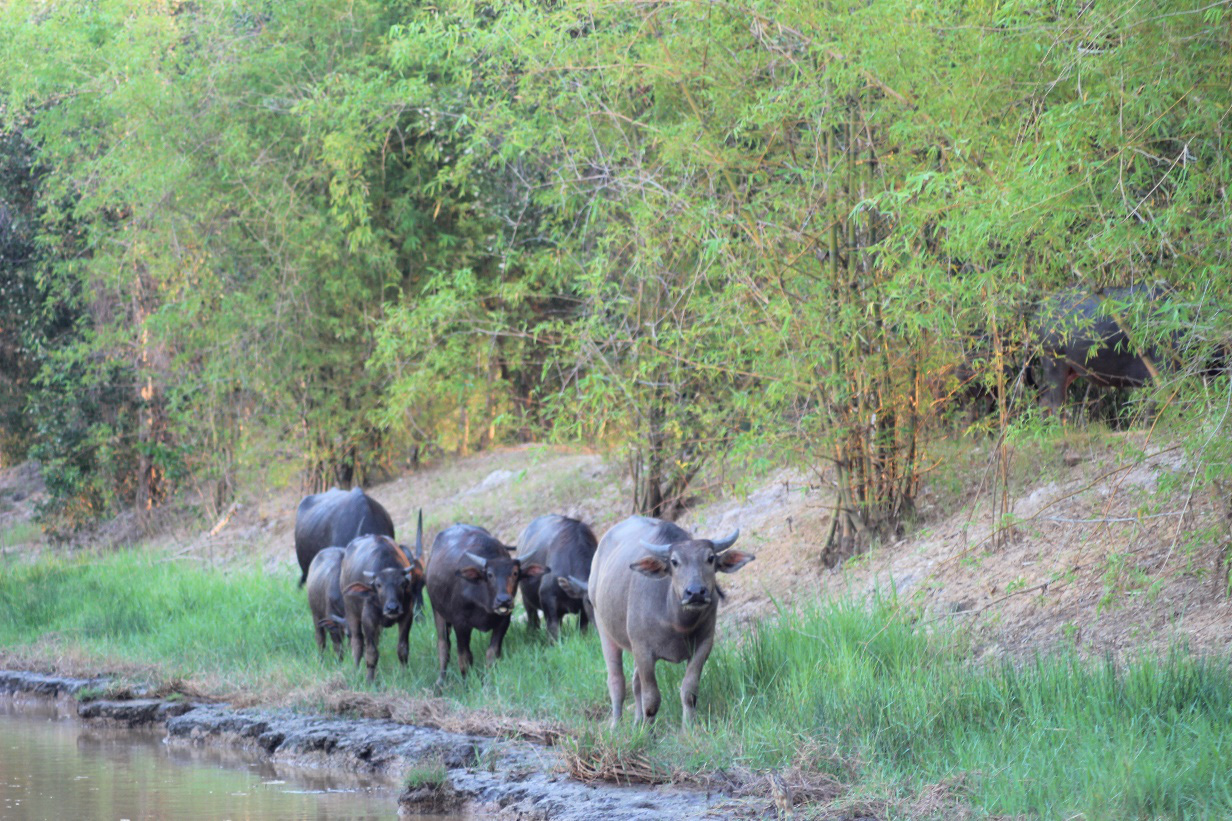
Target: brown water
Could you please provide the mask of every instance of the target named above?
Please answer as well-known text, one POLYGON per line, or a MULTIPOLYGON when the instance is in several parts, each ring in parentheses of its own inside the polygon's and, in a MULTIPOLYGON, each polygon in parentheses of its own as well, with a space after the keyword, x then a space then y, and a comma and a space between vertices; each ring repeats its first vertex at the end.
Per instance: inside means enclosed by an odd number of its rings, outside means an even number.
POLYGON ((18 821, 81 819, 146 819, 268 821, 275 819, 315 819, 319 821, 397 818, 396 791, 390 782, 278 768, 257 756, 229 750, 165 745, 162 732, 92 728, 64 715, 53 705, 41 702, 16 703, 0 698, 0 819, 18 821))

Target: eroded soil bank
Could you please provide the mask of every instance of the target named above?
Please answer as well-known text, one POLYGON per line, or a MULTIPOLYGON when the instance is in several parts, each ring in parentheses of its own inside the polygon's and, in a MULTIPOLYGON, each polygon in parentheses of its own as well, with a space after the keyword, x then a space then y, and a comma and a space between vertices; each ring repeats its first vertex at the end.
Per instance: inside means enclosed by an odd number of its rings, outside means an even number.
POLYGON ((671 787, 587 785, 566 776, 562 756, 555 749, 522 741, 509 741, 372 719, 356 719, 300 714, 288 710, 234 709, 224 704, 158 698, 88 699, 87 694, 107 689, 107 680, 62 677, 15 671, 0 671, 0 696, 54 699, 72 708, 83 722, 128 728, 165 728, 167 744, 228 746, 258 753, 281 765, 381 776, 398 786, 407 771, 445 768, 445 781, 439 786, 404 790, 398 801, 400 813, 450 812, 479 817, 573 821, 588 819, 639 819, 714 817, 751 809, 730 796, 671 787))

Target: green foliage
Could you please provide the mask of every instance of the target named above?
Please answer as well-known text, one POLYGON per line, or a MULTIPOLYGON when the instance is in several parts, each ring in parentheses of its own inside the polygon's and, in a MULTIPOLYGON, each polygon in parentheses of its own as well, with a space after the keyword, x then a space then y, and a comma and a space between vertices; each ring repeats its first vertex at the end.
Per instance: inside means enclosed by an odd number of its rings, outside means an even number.
POLYGON ((429 764, 421 764, 407 771, 403 779, 403 785, 408 789, 438 789, 448 783, 448 775, 444 763, 438 762, 429 764))
POLYGON ((835 477, 839 495, 830 559, 894 535, 912 511, 936 416, 960 385, 997 397, 997 428, 1006 426, 1025 371, 1035 302, 1050 291, 1168 279, 1178 291, 1167 304, 1134 311, 1133 344, 1182 342, 1186 368, 1168 371, 1157 387, 1184 439, 1202 439, 1225 392, 1185 375, 1217 361, 1227 328, 1229 34, 1222 8, 1195 9, 1177 0, 1067 7, 1035 0, 999 4, 883 2, 569 5, 405 2, 200 4, 146 0, 17 0, 0 9, 1 196, 36 249, 13 275, 38 294, 38 312, 15 311, 22 298, 0 299, 32 344, 11 397, 31 396, 30 413, 5 427, 33 440, 61 514, 72 522, 134 504, 144 510, 185 484, 215 513, 241 482, 264 479, 272 462, 299 459, 307 487, 365 481, 437 447, 459 450, 545 435, 598 442, 628 457, 638 509, 673 516, 700 470, 731 455, 761 466, 788 461, 835 477))

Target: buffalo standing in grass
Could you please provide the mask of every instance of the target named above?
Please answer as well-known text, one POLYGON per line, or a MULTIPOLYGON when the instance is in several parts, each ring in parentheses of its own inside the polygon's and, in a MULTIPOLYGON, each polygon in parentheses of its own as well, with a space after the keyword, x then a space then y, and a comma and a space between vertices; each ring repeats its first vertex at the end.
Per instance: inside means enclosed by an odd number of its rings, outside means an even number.
POLYGON ((318 552, 328 547, 346 547, 352 540, 365 535, 381 535, 394 539, 395 533, 391 517, 380 504, 357 487, 349 491, 334 488, 322 493, 304 497, 297 510, 294 535, 296 553, 302 572, 300 587, 305 584, 311 562, 318 552))
POLYGON ((571 595, 559 582, 571 576, 576 579, 588 579, 597 540, 591 528, 581 521, 557 515, 543 515, 532 521, 519 537, 520 558, 525 565, 539 565, 552 568, 541 576, 523 575, 519 583, 530 628, 537 630, 539 625, 538 611, 542 609, 548 635, 554 643, 558 638, 561 619, 565 614, 578 613, 581 631, 586 631, 589 616, 583 598, 571 595))
POLYGON ((342 659, 343 651, 342 646, 343 634, 347 629, 344 601, 340 585, 340 570, 346 551, 340 547, 332 547, 319 551, 310 564, 306 585, 309 604, 313 619, 316 641, 321 652, 326 650, 326 633, 331 637, 338 659, 342 659))
POLYGON ((404 666, 408 663, 409 647, 408 638, 416 610, 422 610, 422 590, 425 583, 425 573, 423 565, 422 516, 420 512, 414 555, 409 557, 404 548, 386 536, 372 535, 358 537, 348 545, 341 568, 339 581, 343 596, 347 624, 350 631, 353 657, 357 666, 362 656, 367 661, 367 680, 373 681, 379 656, 378 645, 382 628, 399 625, 397 652, 400 663, 404 666))
POLYGON ((686 530, 668 522, 636 515, 612 527, 601 540, 592 565, 588 586, 607 670, 613 727, 619 722, 625 693, 625 680, 622 663, 623 651, 632 651, 635 660, 634 689, 636 720, 652 722, 662 701, 655 674, 657 660, 688 663, 680 688, 684 724, 693 722, 700 674, 713 646, 718 602, 723 595, 716 582, 716 572, 733 573, 753 559, 754 555, 731 548, 740 531, 718 540, 694 539, 686 530))
POLYGON ((449 630, 453 629, 457 638, 459 670, 465 675, 473 661, 470 645, 471 631, 476 630, 493 632, 486 655, 489 664, 501 656, 502 643, 509 626, 519 579, 540 577, 550 568, 537 564, 524 564, 511 556, 515 548, 505 546, 484 529, 473 525, 457 524, 439 533, 434 541, 427 571, 427 587, 436 625, 439 662, 438 688, 443 685, 450 654, 449 630))

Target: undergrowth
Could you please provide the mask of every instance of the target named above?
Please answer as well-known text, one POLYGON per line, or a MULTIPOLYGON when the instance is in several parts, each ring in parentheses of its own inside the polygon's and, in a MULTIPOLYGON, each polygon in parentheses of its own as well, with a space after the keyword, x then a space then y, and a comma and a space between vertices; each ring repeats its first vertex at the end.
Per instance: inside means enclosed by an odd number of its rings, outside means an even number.
MULTIPOLYGON (((578 775, 659 781, 696 779, 708 773, 788 771, 876 795, 892 808, 936 784, 961 782, 964 800, 982 813, 1058 817, 1223 817, 1232 812, 1232 791, 1226 762, 1232 761, 1232 672, 1226 659, 1197 657, 1179 647, 1164 657, 1143 655, 1124 664, 1089 662, 1061 652, 1024 662, 973 663, 967 637, 944 626, 925 633, 896 602, 819 602, 744 629, 727 626, 702 677, 697 728, 681 729, 678 690, 682 666, 658 666, 665 701, 653 732, 628 725, 608 731, 605 674, 595 634, 580 635, 571 618, 557 647, 517 622, 506 639, 504 660, 489 669, 480 662, 465 680, 457 675, 455 659, 444 694, 458 708, 555 723, 572 734, 566 750, 578 775)), ((394 638, 384 637, 376 685, 365 685, 362 670, 317 654, 306 602, 289 574, 274 577, 255 567, 209 570, 146 552, 123 552, 92 559, 53 558, 11 565, 0 581, 0 645, 50 661, 67 651, 100 664, 144 665, 158 678, 223 683, 232 690, 270 698, 336 677, 353 690, 426 697, 437 673, 431 620, 417 622, 411 633, 411 664, 403 670, 393 654, 394 638)), ((479 660, 487 639, 478 635, 474 650, 479 660)))

